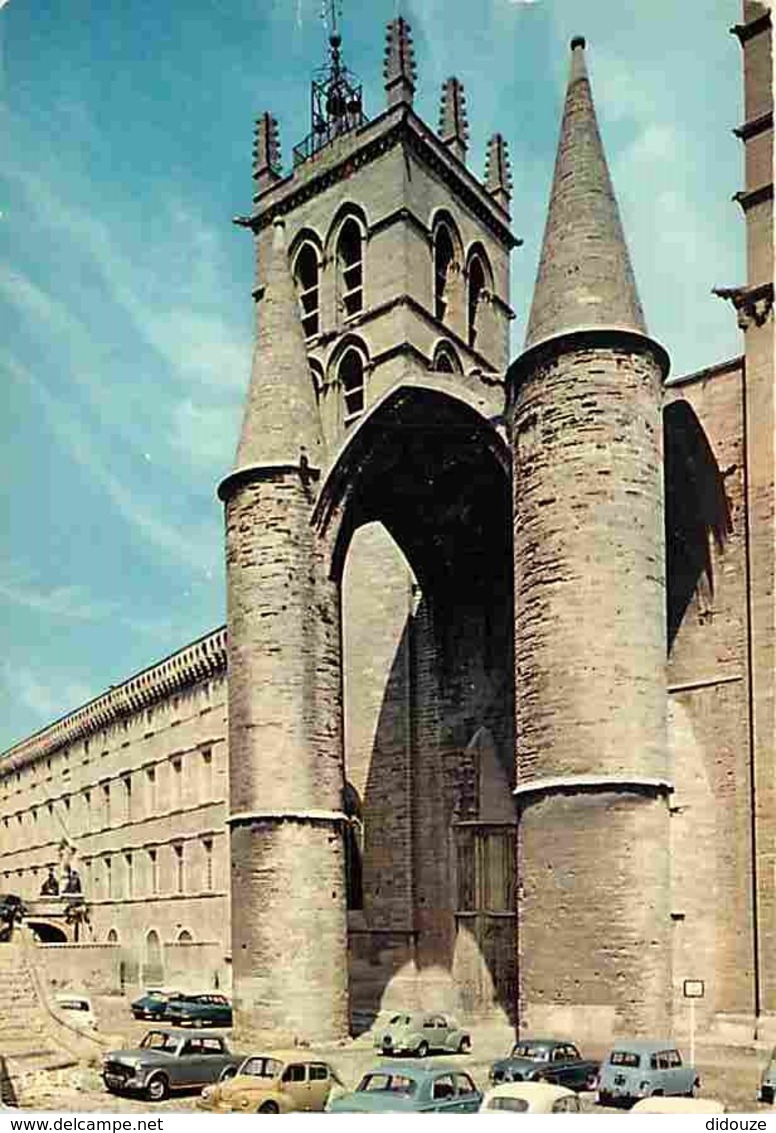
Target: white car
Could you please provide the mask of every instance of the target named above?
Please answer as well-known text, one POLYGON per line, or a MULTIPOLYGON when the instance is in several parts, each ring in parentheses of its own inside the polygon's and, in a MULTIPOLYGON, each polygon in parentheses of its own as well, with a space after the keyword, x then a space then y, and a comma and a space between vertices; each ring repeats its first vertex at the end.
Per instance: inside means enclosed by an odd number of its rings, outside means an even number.
POLYGON ((90 998, 79 992, 58 993, 55 997, 53 1005, 55 1012, 61 1016, 70 1024, 81 1029, 97 1030, 97 1022, 90 998))
POLYGON ((543 1082, 520 1081, 501 1084, 487 1092, 480 1106, 479 1113, 534 1113, 541 1114, 564 1113, 582 1113, 580 1100, 576 1093, 566 1088, 543 1082))
POLYGON ((716 1114, 728 1112, 722 1102, 712 1098, 695 1097, 691 1098, 671 1096, 654 1096, 642 1099, 635 1104, 629 1112, 634 1113, 681 1113, 716 1114))

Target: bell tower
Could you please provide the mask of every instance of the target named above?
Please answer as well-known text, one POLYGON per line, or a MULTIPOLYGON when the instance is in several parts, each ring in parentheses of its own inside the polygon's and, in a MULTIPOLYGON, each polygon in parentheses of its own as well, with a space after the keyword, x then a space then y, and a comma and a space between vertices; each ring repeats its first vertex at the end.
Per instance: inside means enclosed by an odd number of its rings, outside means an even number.
POLYGON ((328 62, 312 79, 310 97, 310 132, 292 148, 292 170, 281 171, 278 123, 269 113, 257 119, 254 173, 256 185, 253 215, 237 220, 255 234, 260 291, 274 220, 282 216, 286 225, 290 269, 295 283, 311 372, 319 404, 327 454, 334 453, 358 418, 398 383, 429 372, 452 375, 475 391, 481 374, 503 373, 508 362, 509 296, 509 252, 517 242, 510 232, 509 203, 511 183, 506 145, 501 134, 490 137, 485 177, 478 178, 466 164, 469 130, 463 85, 453 76, 442 84, 439 131, 435 133, 414 113, 413 100, 417 78, 410 27, 401 16, 387 26, 384 62, 385 105, 375 117, 368 118, 359 81, 345 64, 342 38, 336 26, 329 38, 328 62))

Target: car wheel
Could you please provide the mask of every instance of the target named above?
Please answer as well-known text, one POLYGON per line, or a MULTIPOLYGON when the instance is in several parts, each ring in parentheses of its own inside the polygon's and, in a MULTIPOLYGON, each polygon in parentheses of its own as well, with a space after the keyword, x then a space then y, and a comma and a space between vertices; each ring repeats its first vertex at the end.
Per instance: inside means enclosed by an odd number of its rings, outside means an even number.
POLYGON ((696 1079, 691 1088, 686 1095, 688 1097, 693 1098, 697 1097, 700 1082, 696 1079))
POLYGON ((429 1051, 429 1047, 428 1043, 423 1039, 417 1048, 416 1053, 419 1058, 424 1058, 428 1055, 429 1051))
POLYGON ((460 1041, 458 1048, 458 1053, 463 1054, 467 1054, 471 1052, 471 1041, 469 1036, 463 1036, 460 1041))
POLYGON ((611 1105, 611 1098, 610 1094, 605 1091, 599 1091, 597 1100, 597 1104, 603 1106, 607 1106, 611 1105))
POLYGON ((261 1105, 257 1111, 260 1114, 276 1114, 280 1113, 278 1104, 272 1101, 267 1101, 261 1105))
POLYGON ((169 1082, 164 1074, 155 1074, 146 1085, 146 1094, 149 1100, 154 1101, 162 1101, 169 1095, 169 1082))

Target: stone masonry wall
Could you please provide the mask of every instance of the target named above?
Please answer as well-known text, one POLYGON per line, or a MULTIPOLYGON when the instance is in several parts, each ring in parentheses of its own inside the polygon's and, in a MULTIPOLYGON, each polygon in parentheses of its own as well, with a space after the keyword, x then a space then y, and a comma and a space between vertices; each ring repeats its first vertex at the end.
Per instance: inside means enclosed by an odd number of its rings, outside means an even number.
MULTIPOLYGON (((516 391, 513 417, 517 776, 518 789, 537 779, 577 776, 666 779, 665 598, 659 371, 649 349, 592 336, 557 342, 533 363, 516 391)), ((668 1027, 669 929, 668 808, 664 797, 633 797, 626 787, 620 800, 600 785, 598 795, 579 794, 532 803, 521 815, 519 835, 520 996, 530 1026, 540 1025, 533 1008, 539 1003, 564 1001, 581 1023, 595 1004, 602 1037, 611 1028, 654 1034, 668 1027), (564 886, 565 909, 557 908, 558 886, 564 886), (547 889, 547 877, 559 878, 547 889)))
POLYGON ((312 496, 297 472, 266 472, 264 477, 238 487, 226 504, 229 651, 230 769, 233 994, 237 1029, 244 1038, 284 1040, 333 1038, 347 1032, 345 879, 342 830, 343 780, 338 595, 335 585, 325 578, 309 522, 312 496))

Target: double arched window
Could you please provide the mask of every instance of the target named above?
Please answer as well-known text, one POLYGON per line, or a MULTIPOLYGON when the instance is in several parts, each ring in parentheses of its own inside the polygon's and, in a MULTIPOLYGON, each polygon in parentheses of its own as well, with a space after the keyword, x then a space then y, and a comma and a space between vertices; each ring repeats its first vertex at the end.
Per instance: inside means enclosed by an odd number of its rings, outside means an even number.
POLYGON ((294 262, 294 276, 300 303, 302 324, 306 338, 312 337, 320 331, 320 308, 319 263, 318 253, 312 242, 304 242, 298 252, 294 262))
POLYGON ((347 318, 363 310, 363 268, 362 231, 354 217, 348 217, 343 223, 338 234, 336 251, 338 299, 342 313, 347 318))
POLYGON ((477 316, 478 310, 486 284, 485 272, 480 257, 476 254, 470 261, 468 274, 467 299, 467 314, 468 346, 474 347, 477 335, 477 316))
POLYGON ((348 425, 362 413, 365 405, 365 363, 363 354, 354 346, 349 346, 342 355, 337 366, 337 378, 342 390, 344 415, 344 425, 348 425))
POLYGON ((449 228, 445 223, 440 223, 436 230, 434 245, 434 301, 435 317, 443 322, 449 301, 448 288, 448 280, 450 267, 454 259, 454 244, 449 228))

